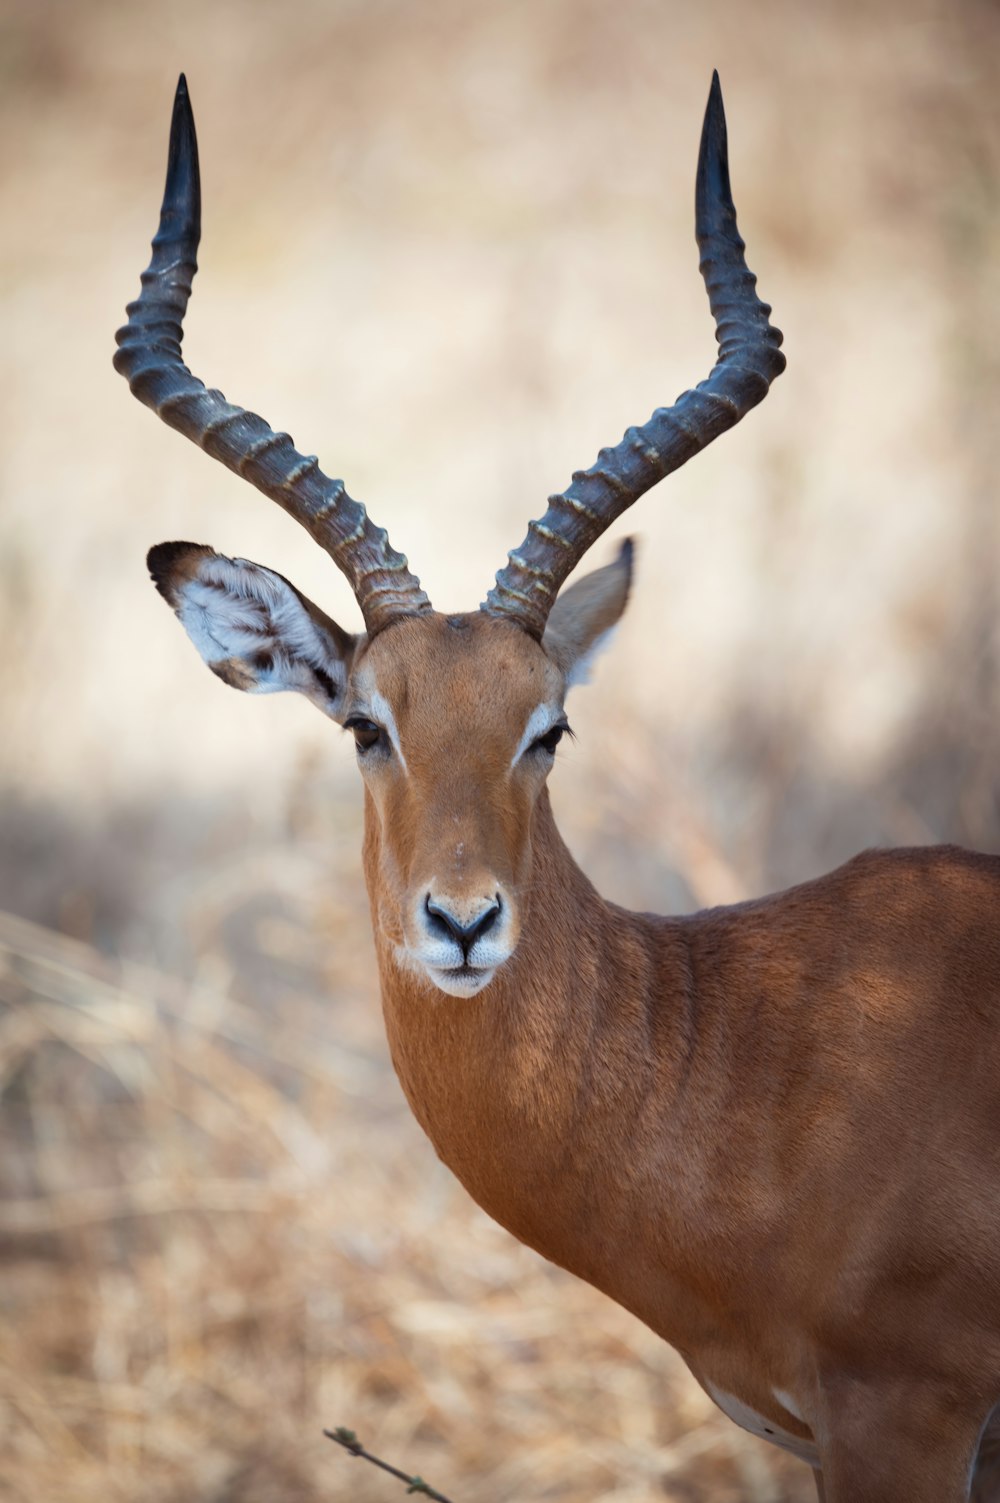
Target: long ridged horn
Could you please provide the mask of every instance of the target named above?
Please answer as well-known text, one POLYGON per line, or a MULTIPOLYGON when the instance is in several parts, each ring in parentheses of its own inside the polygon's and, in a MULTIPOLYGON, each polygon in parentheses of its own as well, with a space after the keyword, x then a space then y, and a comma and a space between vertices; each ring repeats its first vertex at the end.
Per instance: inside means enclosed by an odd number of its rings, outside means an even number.
POLYGON ((150 267, 143 273, 140 297, 127 307, 128 323, 118 331, 114 367, 127 378, 132 393, 167 422, 287 510, 331 556, 350 581, 371 636, 397 617, 431 610, 430 602, 403 557, 391 548, 385 530, 374 526, 362 506, 347 495, 343 482, 323 475, 316 458, 298 453, 287 434, 275 432, 260 416, 233 405, 189 372, 181 357, 183 321, 191 291, 200 236, 200 181, 196 133, 184 74, 175 91, 165 191, 150 267))
POLYGON ((699 386, 683 393, 671 407, 657 409, 645 425, 629 428, 618 446, 602 450, 592 468, 574 474, 567 491, 551 496, 543 519, 530 522, 527 537, 498 575, 481 610, 513 619, 538 640, 561 585, 595 540, 640 496, 733 425, 762 400, 786 363, 780 348, 783 335, 768 322, 771 309, 755 295, 756 279, 747 267, 730 189, 725 115, 718 73, 714 73, 704 120, 696 184, 696 236, 700 251, 700 267, 716 326, 719 354, 713 371, 699 386))

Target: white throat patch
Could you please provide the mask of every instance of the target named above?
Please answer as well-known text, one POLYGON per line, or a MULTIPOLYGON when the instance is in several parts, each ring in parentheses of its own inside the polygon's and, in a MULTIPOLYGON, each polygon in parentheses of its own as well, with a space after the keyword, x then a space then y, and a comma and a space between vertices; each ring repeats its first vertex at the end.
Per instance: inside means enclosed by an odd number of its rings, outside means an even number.
MULTIPOLYGON (((814 1467, 818 1466, 818 1452, 815 1443, 792 1434, 770 1419, 763 1416, 739 1399, 705 1380, 705 1386, 711 1397, 721 1410, 741 1428, 754 1435, 771 1442, 814 1467)), ((789 1413, 795 1413, 787 1404, 783 1404, 789 1413)))

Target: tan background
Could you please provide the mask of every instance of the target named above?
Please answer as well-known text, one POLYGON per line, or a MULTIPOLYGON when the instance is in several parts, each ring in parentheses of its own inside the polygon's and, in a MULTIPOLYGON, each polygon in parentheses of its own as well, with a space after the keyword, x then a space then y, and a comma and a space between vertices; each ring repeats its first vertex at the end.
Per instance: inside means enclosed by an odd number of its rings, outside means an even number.
POLYGON ((144 576, 144 549, 164 537, 190 538, 276 566, 353 629, 358 617, 344 580, 287 519, 132 402, 110 365, 113 332, 149 255, 176 72, 187 69, 201 137, 206 226, 186 348, 197 373, 291 433, 370 506, 443 608, 472 608, 544 499, 624 428, 707 373, 714 349, 692 241, 692 185, 700 118, 713 65, 727 92, 734 188, 751 264, 785 334, 790 368, 761 410, 626 516, 594 558, 631 530, 642 538, 635 601, 593 686, 570 701, 578 741, 560 754, 553 795, 571 846, 608 896, 644 909, 686 909, 806 879, 868 844, 950 839, 999 846, 996 442, 999 367, 998 8, 986 2, 682 4, 667 0, 216 3, 0 5, 0 285, 4 358, 0 372, 0 909, 0 1076, 6 1200, 0 1213, 0 1496, 20 1499, 381 1500, 399 1485, 334 1450, 319 1427, 341 1423, 457 1499, 798 1499, 811 1496, 805 1472, 719 1420, 669 1352, 627 1316, 519 1248, 468 1205, 409 1120, 384 1057, 358 855, 360 799, 349 741, 303 702, 235 696, 206 674, 144 576))

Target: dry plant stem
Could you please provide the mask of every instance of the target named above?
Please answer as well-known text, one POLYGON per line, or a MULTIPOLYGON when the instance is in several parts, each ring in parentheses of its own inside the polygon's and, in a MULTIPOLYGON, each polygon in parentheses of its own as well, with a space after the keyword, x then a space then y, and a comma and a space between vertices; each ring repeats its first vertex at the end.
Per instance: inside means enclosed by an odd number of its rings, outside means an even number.
POLYGON ((408 1484, 407 1488, 408 1494, 421 1494, 440 1503, 452 1503, 445 1496, 431 1487, 418 1476, 410 1476, 399 1469, 368 1452, 364 1448, 353 1431, 338 1426, 334 1431, 324 1429, 323 1434, 343 1447, 353 1455, 364 1459, 408 1484))

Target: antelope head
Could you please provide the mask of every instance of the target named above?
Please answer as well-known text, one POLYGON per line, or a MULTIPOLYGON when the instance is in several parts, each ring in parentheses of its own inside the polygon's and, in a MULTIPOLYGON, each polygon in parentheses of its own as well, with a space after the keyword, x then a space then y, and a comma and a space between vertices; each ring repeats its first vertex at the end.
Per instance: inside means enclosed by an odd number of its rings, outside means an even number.
POLYGON ((181 359, 182 323, 191 289, 200 232, 199 170, 194 123, 183 75, 175 97, 165 194, 151 262, 118 340, 115 364, 141 402, 286 509, 324 548, 352 584, 365 624, 360 635, 344 630, 279 574, 249 561, 221 556, 203 544, 163 543, 148 554, 151 576, 212 671, 226 683, 252 693, 296 690, 353 733, 366 791, 370 893, 377 940, 432 989, 466 998, 484 989, 515 952, 529 895, 533 826, 559 739, 567 730, 565 697, 624 610, 630 589, 633 549, 626 541, 615 561, 559 592, 590 546, 626 508, 761 401, 786 362, 743 256, 729 184, 725 119, 718 77, 714 76, 703 127, 696 186, 696 234, 720 351, 710 377, 627 434, 548 503, 477 612, 447 616, 436 612, 403 558, 347 491, 258 416, 231 404, 192 375, 181 359))

